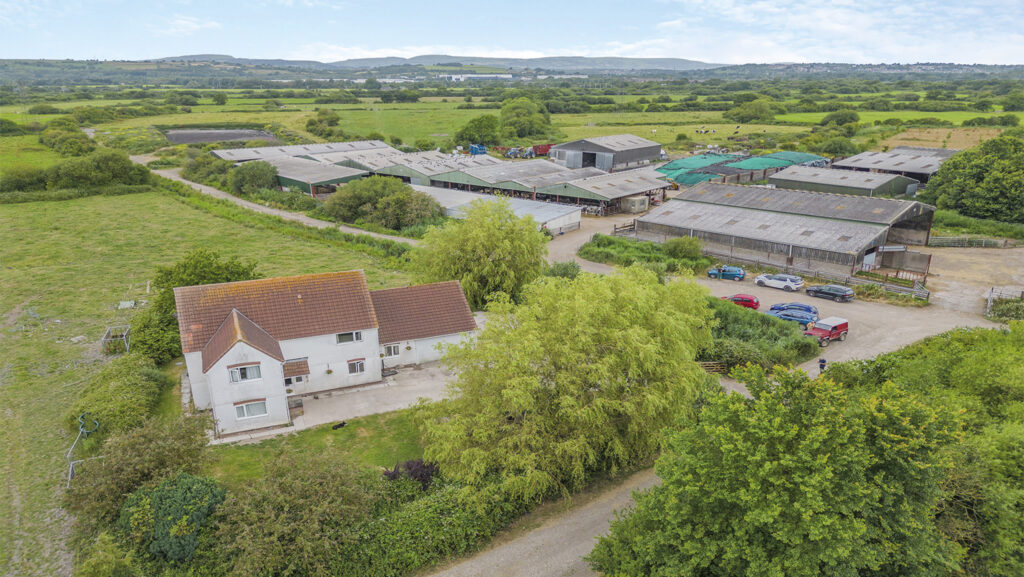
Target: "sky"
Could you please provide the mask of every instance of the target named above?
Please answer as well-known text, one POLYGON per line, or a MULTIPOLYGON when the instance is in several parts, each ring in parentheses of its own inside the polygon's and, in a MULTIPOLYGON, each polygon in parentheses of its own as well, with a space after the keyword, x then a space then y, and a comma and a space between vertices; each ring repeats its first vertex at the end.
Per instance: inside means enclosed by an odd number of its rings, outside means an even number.
POLYGON ((330 62, 353 58, 434 54, 507 57, 578 56, 671 57, 718 63, 815 62, 884 63, 943 62, 999 64, 1024 64, 1024 0, 817 0, 563 0, 559 2, 514 1, 374 0, 160 0, 0 0, 0 58, 136 60, 193 54, 223 54, 247 58, 297 59, 330 62))

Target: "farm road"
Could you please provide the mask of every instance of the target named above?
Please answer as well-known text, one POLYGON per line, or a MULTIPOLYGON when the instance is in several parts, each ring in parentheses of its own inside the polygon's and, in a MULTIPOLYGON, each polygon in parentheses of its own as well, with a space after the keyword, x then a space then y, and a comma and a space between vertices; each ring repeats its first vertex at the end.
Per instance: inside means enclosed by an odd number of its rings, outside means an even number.
MULTIPOLYGON (((279 217, 283 219, 296 222, 319 229, 330 228, 334 227, 343 232, 354 234, 358 234, 405 243, 412 245, 418 244, 417 240, 377 233, 313 218, 300 213, 277 209, 265 206, 242 199, 215 188, 190 181, 180 176, 180 169, 160 169, 152 170, 155 174, 187 185, 199 192, 217 198, 229 201, 244 208, 261 213, 279 217)), ((141 155, 130 157, 134 162, 145 165, 145 163, 151 161, 153 157, 141 155)))

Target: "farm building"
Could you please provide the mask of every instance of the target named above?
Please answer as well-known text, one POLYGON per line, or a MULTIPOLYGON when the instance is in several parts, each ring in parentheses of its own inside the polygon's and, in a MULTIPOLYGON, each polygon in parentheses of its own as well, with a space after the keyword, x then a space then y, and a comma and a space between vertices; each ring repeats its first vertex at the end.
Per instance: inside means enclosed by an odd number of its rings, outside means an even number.
POLYGON ((367 171, 309 160, 303 158, 282 156, 264 159, 264 161, 272 165, 277 169, 279 185, 291 189, 298 189, 307 194, 314 195, 320 193, 333 192, 337 185, 365 177, 369 174, 367 171))
POLYGON ((636 234, 641 239, 658 241, 681 236, 693 236, 703 239, 710 252, 755 259, 780 265, 832 270, 848 274, 858 269, 884 265, 922 272, 927 272, 927 255, 909 252, 902 246, 888 253, 882 247, 889 245, 926 244, 934 208, 918 202, 773 188, 706 183, 693 188, 682 190, 677 196, 636 221, 636 234))
POLYGON ((742 183, 759 181, 787 167, 797 165, 822 165, 828 161, 823 157, 807 153, 784 151, 760 156, 746 156, 715 153, 706 153, 679 159, 657 168, 670 180, 681 186, 693 186, 703 182, 742 183))
POLYGON ((609 172, 640 167, 662 158, 663 152, 660 144, 631 134, 595 137, 556 145, 549 150, 549 158, 558 164, 570 168, 579 168, 594 167, 609 172))
POLYGON ((530 192, 530 189, 516 182, 520 179, 535 177, 541 177, 553 174, 572 173, 569 169, 546 160, 536 159, 518 162, 504 162, 482 166, 470 167, 440 175, 433 179, 437 182, 482 189, 489 188, 512 191, 530 192))
POLYGON ((430 196, 445 208, 447 216, 454 218, 461 218, 469 204, 478 200, 489 201, 506 200, 515 214, 520 217, 530 216, 538 223, 538 227, 549 230, 553 234, 559 234, 580 228, 581 207, 550 202, 543 202, 513 197, 505 197, 475 193, 457 189, 412 185, 413 188, 430 196))
POLYGON ((902 175, 915 179, 922 183, 926 183, 939 169, 943 161, 956 152, 944 149, 923 149, 911 147, 900 147, 887 152, 866 152, 834 162, 831 167, 839 169, 902 175))
POLYGON ((672 184, 662 179, 661 174, 652 170, 636 170, 588 177, 564 183, 538 188, 536 195, 538 199, 553 199, 557 202, 570 199, 577 202, 595 206, 598 213, 603 215, 618 212, 643 212, 650 204, 663 201, 667 190, 672 184))
POLYGON ((234 162, 244 162, 254 160, 264 160, 275 157, 291 157, 334 152, 365 150, 385 150, 399 152, 382 141, 376 140, 363 141, 341 142, 245 148, 213 150, 212 154, 216 157, 234 162))
POLYGON ((914 179, 899 175, 879 173, 871 173, 825 168, 798 166, 791 166, 767 178, 769 182, 780 188, 853 195, 880 196, 914 195, 920 182, 914 179))
POLYGON ((395 165, 378 170, 377 174, 397 177, 404 181, 419 185, 444 186, 450 182, 444 179, 449 175, 472 168, 504 164, 505 161, 486 155, 477 155, 473 156, 456 154, 446 154, 434 152, 420 152, 401 157, 395 165))

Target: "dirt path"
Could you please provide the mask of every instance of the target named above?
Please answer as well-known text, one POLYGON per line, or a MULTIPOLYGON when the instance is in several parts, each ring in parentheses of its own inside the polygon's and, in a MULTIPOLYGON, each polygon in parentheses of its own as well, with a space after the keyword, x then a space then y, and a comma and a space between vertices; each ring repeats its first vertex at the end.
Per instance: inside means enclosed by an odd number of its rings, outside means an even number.
POLYGON ((613 266, 597 263, 580 258, 576 253, 580 247, 591 239, 593 235, 598 233, 610 235, 614 226, 624 224, 635 219, 637 215, 618 215, 610 217, 582 217, 580 229, 555 237, 548 245, 548 261, 552 263, 557 262, 574 261, 580 264, 582 270, 593 273, 602 274, 609 274, 614 270, 613 266))
MULTIPOLYGON (((407 238, 371 232, 310 217, 304 214, 268 207, 242 199, 212 187, 192 182, 182 177, 178 168, 172 169, 158 169, 151 171, 158 175, 187 185, 199 192, 217 198, 229 201, 237 205, 253 211, 278 217, 319 229, 334 228, 347 233, 358 234, 405 243, 416 246, 419 241, 407 238)), ((143 164, 152 158, 144 156, 132 156, 132 160, 138 163, 143 164)))
POLYGON ((933 291, 932 302, 944 308, 981 315, 984 311, 987 295, 991 287, 1024 287, 1024 248, 993 249, 981 248, 948 248, 922 247, 918 250, 933 254, 928 283, 929 290, 933 291))

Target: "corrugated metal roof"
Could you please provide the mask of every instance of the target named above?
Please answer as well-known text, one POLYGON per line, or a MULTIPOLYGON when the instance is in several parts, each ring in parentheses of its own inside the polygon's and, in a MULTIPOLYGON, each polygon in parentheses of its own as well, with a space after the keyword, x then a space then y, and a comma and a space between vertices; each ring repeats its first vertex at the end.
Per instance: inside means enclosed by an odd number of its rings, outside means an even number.
POLYGON ((932 174, 937 172, 944 158, 932 155, 920 154, 904 154, 889 152, 865 152, 848 158, 834 162, 831 166, 839 168, 877 170, 896 172, 907 172, 921 174, 932 174))
POLYGON ((540 159, 536 159, 518 162, 505 162, 498 164, 468 168, 462 171, 471 176, 492 184, 505 181, 517 181, 522 178, 542 176, 558 173, 570 173, 569 169, 549 161, 540 159))
POLYGON ((539 189, 545 187, 558 184, 562 184, 585 178, 607 174, 606 172, 595 167, 588 167, 576 169, 568 169, 562 172, 556 172, 547 174, 515 179, 515 181, 527 187, 539 189))
POLYGON ((349 179, 370 174, 367 171, 295 157, 282 156, 269 158, 262 160, 278 168, 278 176, 298 181, 314 184, 342 179, 349 179))
POLYGON ((631 170, 572 181, 567 186, 580 189, 610 200, 663 189, 671 185, 660 178, 664 176, 653 170, 631 170))
POLYGON ((604 136, 592 137, 555 145, 552 149, 558 149, 581 143, 590 143, 617 152, 642 148, 655 147, 653 146, 662 147, 659 143, 637 136, 630 134, 619 134, 604 136))
POLYGON ((886 235, 887 226, 797 215, 687 201, 676 198, 668 201, 637 219, 638 224, 642 222, 701 231, 846 254, 857 254, 886 235))
POLYGON ((733 206, 759 210, 888 225, 894 223, 904 214, 921 204, 913 201, 806 191, 788 189, 713 183, 704 183, 689 189, 680 190, 675 198, 683 200, 726 206, 733 206))
POLYGON ((427 176, 433 176, 448 172, 461 171, 472 168, 502 164, 507 162, 487 155, 471 155, 451 154, 439 159, 403 159, 400 164, 427 176))
POLYGON ((778 179, 783 180, 840 186, 869 190, 873 190, 893 180, 907 178, 899 175, 835 169, 800 166, 791 166, 769 177, 769 181, 778 179))
POLYGON ((394 149, 381 149, 334 152, 307 155, 314 160, 332 164, 348 162, 365 166, 369 169, 374 170, 395 165, 395 160, 405 156, 407 154, 394 149))
POLYGON ((268 158, 286 156, 295 156, 345 151, 380 149, 388 149, 398 152, 381 140, 368 140, 366 141, 340 142, 246 148, 212 150, 212 154, 220 158, 237 162, 255 160, 264 160, 268 158))
POLYGON ((952 149, 903 146, 888 149, 889 153, 929 156, 933 156, 946 159, 960 151, 952 149))
POLYGON ((455 189, 415 185, 411 185, 414 189, 429 195, 441 204, 446 210, 447 215, 454 218, 461 218, 469 204, 477 200, 494 201, 501 199, 506 200, 515 214, 520 217, 528 215, 533 217, 538 224, 542 225, 572 213, 581 211, 581 207, 550 202, 533 201, 533 200, 474 193, 455 189))

